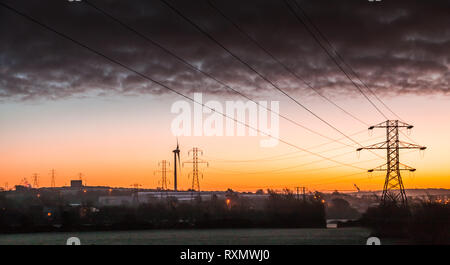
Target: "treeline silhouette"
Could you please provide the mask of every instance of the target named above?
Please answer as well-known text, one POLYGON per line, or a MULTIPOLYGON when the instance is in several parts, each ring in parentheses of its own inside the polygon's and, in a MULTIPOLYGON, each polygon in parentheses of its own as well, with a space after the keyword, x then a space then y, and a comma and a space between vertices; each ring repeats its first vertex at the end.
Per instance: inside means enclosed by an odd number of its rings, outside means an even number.
POLYGON ((417 244, 450 244, 450 205, 436 202, 425 202, 410 205, 409 207, 403 207, 393 203, 370 208, 367 211, 360 220, 360 224, 368 227, 372 229, 375 236, 407 239, 409 242, 417 244))
POLYGON ((228 190, 225 198, 218 198, 215 194, 208 200, 202 200, 200 196, 194 196, 194 202, 182 202, 172 197, 165 199, 158 199, 151 203, 139 204, 127 206, 109 206, 97 207, 91 199, 84 202, 79 206, 71 206, 52 196, 41 196, 38 200, 33 197, 20 201, 8 199, 0 195, 0 232, 5 233, 55 231, 85 231, 174 228, 305 228, 321 228, 326 227, 325 210, 319 194, 298 199, 290 190, 284 190, 281 194, 268 189, 268 196, 257 200, 242 196, 238 193, 228 190), (47 212, 47 208, 52 210, 47 212))

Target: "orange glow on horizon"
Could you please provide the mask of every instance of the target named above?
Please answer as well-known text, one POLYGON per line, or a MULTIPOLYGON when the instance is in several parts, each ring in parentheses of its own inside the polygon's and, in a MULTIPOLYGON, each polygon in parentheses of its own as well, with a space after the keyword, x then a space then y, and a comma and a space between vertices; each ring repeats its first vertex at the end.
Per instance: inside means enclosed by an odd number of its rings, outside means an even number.
MULTIPOLYGON (((0 123, 12 125, 0 132, 0 149, 1 187, 7 183, 9 187, 20 184, 23 178, 30 180, 34 171, 39 174, 40 187, 51 187, 51 168, 56 170, 56 186, 69 186, 72 179, 78 179, 78 173, 83 173, 83 180, 91 186, 129 187, 134 183, 139 183, 144 188, 158 188, 160 178, 152 173, 157 170, 158 161, 165 160, 171 161, 169 170, 173 170, 173 150, 176 145, 176 138, 170 132, 170 125, 173 115, 167 113, 171 100, 156 102, 149 106, 144 99, 141 106, 133 99, 134 105, 125 104, 121 106, 114 102, 114 112, 106 107, 104 113, 98 110, 92 114, 89 109, 81 109, 74 103, 75 109, 63 111, 67 106, 61 103, 47 103, 56 105, 53 112, 51 106, 21 106, 21 111, 14 120, 0 115, 0 123)), ((337 144, 327 144, 328 140, 316 136, 289 124, 281 123, 280 137, 303 148, 357 167, 353 168, 335 164, 281 143, 276 148, 262 148, 258 145, 262 137, 205 137, 179 137, 181 153, 181 162, 191 160, 186 151, 196 146, 205 151, 201 158, 209 162, 210 167, 199 166, 205 178, 200 178, 200 190, 225 190, 229 188, 238 191, 252 191, 270 189, 280 190, 286 188, 293 190, 299 186, 305 186, 310 191, 325 191, 342 190, 355 191, 354 183, 362 190, 381 190, 384 182, 384 172, 367 173, 367 169, 382 165, 384 161, 369 152, 362 152, 359 157, 354 149, 337 144)), ((415 119, 411 138, 428 147, 423 158, 418 152, 401 153, 401 162, 418 169, 415 173, 402 172, 405 188, 450 188, 450 164, 448 158, 450 147, 447 134, 450 129, 450 117, 443 115, 437 117, 434 113, 450 113, 450 107, 446 100, 412 98, 428 107, 427 109, 411 108, 406 112, 415 119)), ((362 126, 349 121, 340 121, 339 126, 350 134, 363 130, 353 137, 365 145, 383 141, 383 131, 376 131, 371 137, 362 126)), ((304 113, 297 118, 308 126, 334 138, 343 138, 304 113)), ((178 177, 178 189, 183 190, 191 189, 192 179, 187 179, 193 165, 187 164, 181 167, 178 177)), ((293 116, 299 114, 285 104, 280 104, 282 112, 293 116)), ((173 172, 167 172, 168 187, 173 187, 173 172)), ((331 120, 343 116, 339 113, 328 112, 331 120)), ((367 114, 366 120, 379 121, 379 117, 374 117, 367 114)), ((378 151, 381 157, 385 156, 384 151, 378 151)))

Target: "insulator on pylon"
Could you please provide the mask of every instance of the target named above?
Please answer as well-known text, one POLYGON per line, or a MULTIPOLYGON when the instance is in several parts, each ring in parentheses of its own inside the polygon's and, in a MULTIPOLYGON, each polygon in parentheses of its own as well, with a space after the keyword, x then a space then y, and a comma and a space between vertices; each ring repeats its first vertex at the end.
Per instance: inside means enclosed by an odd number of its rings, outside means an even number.
POLYGON ((421 159, 423 159, 425 155, 425 149, 421 149, 423 148, 419 149, 419 154, 421 159))

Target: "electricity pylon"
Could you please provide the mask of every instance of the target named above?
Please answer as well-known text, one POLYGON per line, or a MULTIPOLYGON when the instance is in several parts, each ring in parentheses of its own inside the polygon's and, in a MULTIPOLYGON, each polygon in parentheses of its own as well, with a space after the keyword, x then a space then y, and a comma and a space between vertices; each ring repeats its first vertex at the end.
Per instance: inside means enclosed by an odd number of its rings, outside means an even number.
POLYGON ((23 178, 20 183, 22 185, 26 187, 31 187, 31 185, 29 184, 27 179, 25 178, 23 178))
POLYGON ((52 175, 51 182, 51 187, 54 188, 55 188, 56 184, 55 186, 55 171, 53 168, 51 171, 51 177, 52 175))
POLYGON ((163 190, 167 190, 167 172, 171 172, 167 170, 167 166, 170 166, 170 162, 169 164, 166 160, 162 160, 162 161, 158 163, 158 166, 161 166, 161 170, 155 171, 156 174, 157 172, 161 173, 161 189, 163 190))
MULTIPOLYGON (((190 161, 183 162, 183 167, 185 163, 192 163, 193 165, 192 178, 192 190, 195 191, 195 190, 200 191, 199 176, 198 164, 204 163, 209 167, 209 163, 205 161, 201 160, 198 159, 198 156, 199 152, 202 156, 203 155, 203 151, 198 148, 194 147, 194 148, 188 151, 188 155, 192 154, 193 159, 190 161)), ((203 173, 200 172, 202 178, 203 180, 203 173)), ((188 176, 189 177, 190 173, 188 176)))
POLYGON ((136 183, 129 186, 133 187, 136 192, 139 191, 139 187, 140 187, 143 185, 136 183))
POLYGON ((178 170, 180 170, 181 169, 180 152, 178 141, 178 138, 177 140, 177 146, 175 150, 173 150, 174 156, 174 191, 177 191, 177 176, 178 170), (178 163, 178 168, 177 165, 177 161, 178 163))
POLYGON ((426 147, 410 143, 403 142, 399 140, 399 128, 413 129, 413 126, 397 120, 388 120, 379 124, 369 127, 369 131, 375 128, 386 128, 386 141, 365 147, 358 148, 357 151, 360 151, 364 149, 387 149, 387 162, 381 166, 368 170, 368 172, 379 171, 385 171, 387 172, 382 194, 381 203, 384 204, 391 202, 396 203, 400 201, 402 206, 407 206, 407 199, 400 171, 406 170, 414 172, 416 169, 400 163, 400 149, 414 149, 425 150, 426 147))
POLYGON ((299 200, 300 190, 301 188, 302 192, 302 195, 303 201, 306 201, 306 196, 305 191, 306 187, 296 187, 296 190, 297 200, 299 200))
POLYGON ((139 203, 139 187, 140 187, 143 185, 137 183, 130 185, 130 186, 134 188, 134 192, 133 201, 135 203, 139 203))
POLYGON ((39 188, 39 178, 37 173, 34 173, 32 177, 33 181, 33 187, 35 188, 39 188))

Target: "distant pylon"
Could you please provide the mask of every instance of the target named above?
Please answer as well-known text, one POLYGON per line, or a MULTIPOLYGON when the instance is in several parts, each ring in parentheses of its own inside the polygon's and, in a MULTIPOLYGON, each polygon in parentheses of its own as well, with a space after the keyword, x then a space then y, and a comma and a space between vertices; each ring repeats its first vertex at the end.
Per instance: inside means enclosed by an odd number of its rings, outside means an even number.
POLYGON ((134 189, 134 194, 133 199, 134 203, 139 203, 139 187, 143 186, 142 185, 138 183, 136 183, 129 186, 132 186, 134 189))
POLYGON ((161 168, 161 170, 154 171, 160 173, 161 173, 161 181, 160 179, 161 188, 162 190, 166 190, 168 189, 167 182, 167 172, 169 172, 170 171, 166 168, 171 165, 165 160, 163 160, 158 163, 158 166, 162 167, 161 168))
POLYGON ((296 187, 297 200, 299 200, 300 196, 300 188, 302 191, 302 198, 304 202, 306 199, 305 191, 306 187, 296 187))
MULTIPOLYGON (((203 151, 198 148, 194 147, 194 148, 188 151, 188 155, 192 154, 193 159, 190 161, 183 162, 183 166, 186 163, 192 163, 193 165, 192 178, 192 190, 195 191, 200 191, 199 176, 198 164, 205 163, 209 167, 209 163, 205 161, 201 160, 198 159, 198 157, 199 151, 201 155, 203 155, 203 151)), ((203 173, 199 172, 202 176, 203 179, 203 173)), ((190 173, 188 176, 189 177, 190 173)))
POLYGON ((29 184, 27 179, 25 178, 23 178, 20 183, 22 185, 27 187, 31 187, 31 185, 29 184))
POLYGON ((56 184, 55 186, 55 171, 53 168, 51 171, 51 187, 54 188, 55 188, 56 184))
POLYGON ((174 156, 174 191, 177 191, 177 176, 178 170, 182 169, 181 168, 180 153, 180 151, 178 142, 178 138, 177 141, 177 146, 175 150, 173 150, 174 156), (178 163, 178 168, 177 166, 178 163))
POLYGON ((133 187, 135 190, 136 191, 140 190, 139 189, 139 187, 140 187, 143 185, 136 183, 129 186, 133 187))
POLYGON ((37 173, 34 173, 32 177, 33 181, 33 188, 39 188, 39 181, 38 177, 39 178, 37 173))
POLYGON ((386 128, 386 141, 365 147, 359 148, 356 150, 359 151, 366 149, 387 149, 387 162, 384 164, 376 168, 368 170, 369 172, 378 171, 385 171, 387 172, 381 200, 382 204, 390 202, 396 203, 400 201, 402 206, 407 206, 407 199, 400 171, 404 170, 415 171, 416 169, 400 163, 400 149, 416 149, 425 150, 426 147, 399 141, 399 128, 413 129, 413 126, 397 120, 388 120, 379 124, 369 127, 369 131, 375 128, 386 128))

